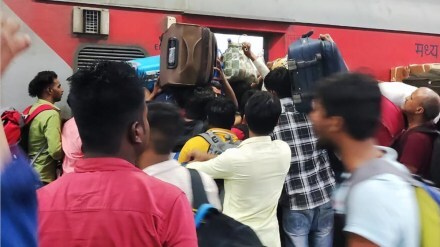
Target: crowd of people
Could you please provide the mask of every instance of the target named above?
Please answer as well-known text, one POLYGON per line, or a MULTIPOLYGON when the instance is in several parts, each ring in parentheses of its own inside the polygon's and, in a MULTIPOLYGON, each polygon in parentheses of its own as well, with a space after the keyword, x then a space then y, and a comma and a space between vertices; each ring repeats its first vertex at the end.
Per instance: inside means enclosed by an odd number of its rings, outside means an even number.
MULTIPOLYGON (((18 174, 18 163, 28 162, 12 151, 12 158, 6 160, 2 172, 2 215, 9 217, 8 227, 27 219, 13 216, 30 210, 27 226, 31 229, 27 237, 16 232, 14 236, 2 236, 2 243, 13 243, 3 238, 22 239, 23 246, 32 246, 32 242, 41 246, 197 246, 197 236, 194 221, 194 198, 190 172, 196 170, 200 175, 209 203, 226 215, 250 227, 265 246, 340 246, 335 214, 344 215, 345 245, 350 246, 419 246, 422 238, 417 199, 412 185, 402 177, 385 172, 361 179, 359 183, 341 179, 346 172, 354 178, 367 174, 368 167, 378 165, 395 167, 403 174, 415 174, 425 179, 433 178, 430 168, 435 145, 437 127, 434 120, 440 114, 440 96, 429 88, 418 88, 399 105, 391 104, 406 123, 390 136, 384 136, 384 99, 378 81, 369 76, 357 73, 339 74, 320 80, 315 93, 312 112, 307 114, 297 111, 291 93, 291 75, 285 66, 267 68, 251 51, 251 45, 246 43, 243 47, 244 54, 255 63, 261 79, 252 83, 226 80, 219 61, 217 66, 219 87, 216 83, 205 87, 166 91, 157 85, 153 91, 145 93, 142 81, 133 67, 124 62, 102 61, 91 67, 77 71, 69 78, 70 94, 63 95, 64 82, 60 82, 55 71, 42 71, 29 83, 28 94, 37 99, 30 109, 30 114, 43 104, 52 107, 37 115, 29 127, 27 153, 41 182, 36 191, 37 197, 32 201, 33 188, 27 195, 29 200, 20 212, 14 207, 5 190, 18 174), (73 116, 70 120, 62 120, 56 103, 66 96, 73 116), (38 204, 38 212, 33 212, 31 207, 38 204)), ((10 33, 4 32, 12 23, 2 22, 2 33, 13 47, 17 27, 10 28, 10 33)), ((10 55, 2 53, 2 73, 7 62, 3 55, 12 56, 26 47, 9 48, 2 41, 2 49, 11 50, 10 55)), ((39 183, 31 171, 27 176, 34 186, 39 183)), ((10 156, 2 147, 2 157, 10 156)))

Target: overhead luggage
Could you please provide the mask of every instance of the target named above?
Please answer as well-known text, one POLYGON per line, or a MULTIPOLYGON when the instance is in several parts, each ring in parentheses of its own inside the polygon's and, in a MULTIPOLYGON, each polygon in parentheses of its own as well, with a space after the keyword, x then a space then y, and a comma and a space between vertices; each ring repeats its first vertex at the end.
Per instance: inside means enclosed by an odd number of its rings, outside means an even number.
POLYGON ((145 85, 144 85, 149 91, 153 91, 154 86, 158 79, 160 74, 160 57, 159 55, 157 56, 152 56, 133 60, 129 61, 129 62, 136 70, 138 74, 139 75, 145 78, 145 85))
POLYGON ((345 72, 348 70, 342 57, 335 43, 330 41, 325 41, 318 39, 312 39, 310 38, 314 31, 304 34, 301 38, 290 45, 288 51, 288 68, 292 82, 292 95, 295 106, 297 110, 304 113, 308 113, 311 109, 311 104, 312 94, 315 88, 316 82, 320 79, 339 72, 345 72))
POLYGON ((428 72, 418 74, 414 74, 407 78, 403 80, 404 83, 417 87, 427 87, 440 94, 440 69, 432 69, 428 72))
POLYGON ((250 84, 255 82, 257 78, 257 74, 258 72, 256 68, 251 59, 248 58, 244 53, 242 49, 242 43, 234 43, 230 42, 227 49, 223 55, 224 68, 224 72, 227 79, 233 83, 236 81, 244 81, 250 84))
POLYGON ((217 44, 214 34, 208 28, 190 24, 175 23, 162 35, 161 39, 160 70, 160 84, 162 87, 171 85, 178 86, 203 86, 208 84, 211 80, 213 76, 213 69, 216 64, 217 44))

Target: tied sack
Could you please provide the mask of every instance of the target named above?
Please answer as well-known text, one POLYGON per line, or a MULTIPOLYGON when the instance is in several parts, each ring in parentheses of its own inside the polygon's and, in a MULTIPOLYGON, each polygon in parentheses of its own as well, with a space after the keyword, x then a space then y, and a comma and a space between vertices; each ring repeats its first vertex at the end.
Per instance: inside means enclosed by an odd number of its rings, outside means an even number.
POLYGON ((253 63, 244 53, 242 49, 242 45, 239 43, 230 43, 227 49, 223 55, 224 59, 224 72, 228 80, 233 82, 234 81, 243 80, 249 83, 254 83, 257 79, 257 70, 253 63))

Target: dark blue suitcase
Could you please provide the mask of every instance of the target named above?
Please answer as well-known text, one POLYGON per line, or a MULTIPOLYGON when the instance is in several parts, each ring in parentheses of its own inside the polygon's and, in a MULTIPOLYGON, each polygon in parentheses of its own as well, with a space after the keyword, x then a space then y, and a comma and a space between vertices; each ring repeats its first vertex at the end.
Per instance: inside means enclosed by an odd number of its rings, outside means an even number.
POLYGON ((289 70, 292 82, 292 95, 295 106, 298 111, 303 113, 307 113, 311 111, 311 101, 313 97, 313 93, 317 82, 322 78, 338 72, 345 72, 348 70, 342 57, 335 43, 333 42, 309 38, 313 34, 313 30, 300 38, 289 46, 288 55, 288 70, 289 70))

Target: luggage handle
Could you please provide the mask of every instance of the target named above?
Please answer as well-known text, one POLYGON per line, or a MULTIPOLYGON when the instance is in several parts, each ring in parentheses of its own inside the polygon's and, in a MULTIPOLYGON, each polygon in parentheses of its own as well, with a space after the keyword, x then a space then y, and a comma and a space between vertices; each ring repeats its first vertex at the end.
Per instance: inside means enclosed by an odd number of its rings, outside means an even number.
POLYGON ((312 36, 314 32, 312 29, 311 31, 310 31, 307 33, 302 35, 301 38, 308 38, 312 36))
POLYGON ((322 60, 322 55, 319 53, 317 53, 314 59, 309 61, 298 61, 291 59, 292 60, 288 60, 288 69, 291 70, 296 70, 300 68, 304 68, 307 67, 312 66, 319 63, 320 60, 322 60))
POLYGON ((167 68, 169 69, 173 69, 177 68, 178 64, 179 45, 179 40, 175 37, 173 37, 168 40, 167 53, 167 68))

